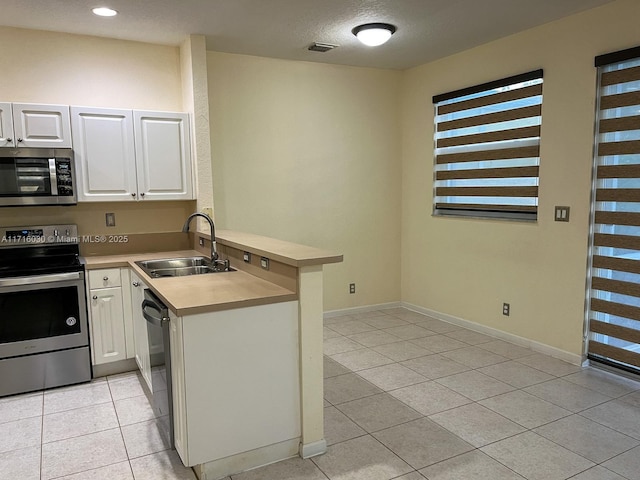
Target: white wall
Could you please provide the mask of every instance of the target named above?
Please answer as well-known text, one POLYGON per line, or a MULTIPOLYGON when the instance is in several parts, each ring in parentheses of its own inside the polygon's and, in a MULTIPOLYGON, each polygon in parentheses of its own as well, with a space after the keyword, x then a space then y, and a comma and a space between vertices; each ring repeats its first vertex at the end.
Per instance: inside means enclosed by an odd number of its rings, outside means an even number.
POLYGON ((400 299, 400 133, 399 100, 400 72, 290 61, 208 52, 208 70, 216 225, 222 228, 246 231, 344 253, 344 263, 325 266, 325 310, 392 301, 400 299), (356 282, 357 294, 349 295, 347 285, 356 282))
POLYGON ((403 77, 402 122, 403 139, 402 196, 402 299, 412 304, 502 330, 576 354, 581 354, 584 312, 596 81, 594 56, 640 44, 637 21, 640 16, 640 1, 620 0, 611 4, 505 38, 407 71, 403 77), (532 70, 544 68, 543 104, 538 222, 532 223, 435 217, 431 216, 433 193, 433 95, 532 70), (554 204, 571 206, 571 222, 563 223, 553 222, 554 204), (502 316, 502 302, 511 303, 511 317, 502 316))

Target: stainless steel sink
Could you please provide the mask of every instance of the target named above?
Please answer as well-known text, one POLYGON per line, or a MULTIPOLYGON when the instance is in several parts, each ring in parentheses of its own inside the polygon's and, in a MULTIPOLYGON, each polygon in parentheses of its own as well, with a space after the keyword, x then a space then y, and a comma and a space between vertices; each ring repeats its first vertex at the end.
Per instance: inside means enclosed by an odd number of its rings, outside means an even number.
POLYGON ((203 274, 228 272, 236 270, 221 262, 212 263, 207 257, 189 257, 162 259, 134 262, 139 266, 152 278, 198 275, 203 274))

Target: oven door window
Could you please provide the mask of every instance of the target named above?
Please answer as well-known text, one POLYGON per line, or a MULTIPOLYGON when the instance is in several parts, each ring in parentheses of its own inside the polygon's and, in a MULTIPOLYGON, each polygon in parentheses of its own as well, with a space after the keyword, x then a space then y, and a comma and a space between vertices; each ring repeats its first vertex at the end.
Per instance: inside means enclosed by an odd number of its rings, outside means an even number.
POLYGON ((79 313, 78 290, 76 286, 61 287, 0 293, 0 343, 10 343, 77 334, 81 333, 81 319, 79 313))
POLYGON ((10 197, 23 196, 46 196, 51 195, 51 175, 50 171, 49 160, 44 158, 2 158, 0 161, 0 196, 10 197))

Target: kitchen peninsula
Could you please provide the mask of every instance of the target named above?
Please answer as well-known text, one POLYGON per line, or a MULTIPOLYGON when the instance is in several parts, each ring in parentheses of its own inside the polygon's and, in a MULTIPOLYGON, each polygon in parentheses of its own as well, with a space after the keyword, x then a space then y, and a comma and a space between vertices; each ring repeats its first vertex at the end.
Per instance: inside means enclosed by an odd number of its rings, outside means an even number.
MULTIPOLYGON (((305 458, 323 453, 327 449, 323 431, 322 320, 322 265, 342 261, 342 255, 260 236, 232 231, 218 231, 216 237, 220 257, 228 260, 237 271, 183 277, 151 278, 134 262, 143 260, 207 254, 210 240, 208 234, 192 233, 193 249, 148 253, 132 253, 85 257, 88 273, 120 268, 128 270, 158 296, 169 309, 175 437, 176 448, 184 464, 193 467, 200 480, 212 480, 299 454, 305 458)), ((137 305, 132 301, 134 316, 137 305)))

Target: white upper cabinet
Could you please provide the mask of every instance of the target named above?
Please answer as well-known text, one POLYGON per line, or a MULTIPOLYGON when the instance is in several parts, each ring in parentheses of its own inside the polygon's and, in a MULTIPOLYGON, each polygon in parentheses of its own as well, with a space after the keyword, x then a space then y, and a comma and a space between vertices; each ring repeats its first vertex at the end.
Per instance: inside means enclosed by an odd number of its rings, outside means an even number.
POLYGON ((2 103, 0 115, 0 146, 15 147, 71 148, 71 132, 69 106, 64 105, 52 105, 8 103, 2 103))
POLYGON ((137 195, 137 185, 132 111, 111 109, 78 107, 71 107, 73 134, 73 140, 76 164, 76 176, 79 187, 78 192, 78 201, 122 201, 135 199, 137 195))
POLYGON ((71 107, 73 132, 73 143, 76 156, 76 171, 79 182, 78 201, 183 200, 193 199, 191 156, 188 115, 183 113, 154 112, 82 107, 71 107))
POLYGON ((167 200, 192 199, 192 176, 189 134, 189 123, 187 114, 162 112, 134 111, 134 122, 138 191, 141 197, 147 199, 167 200))
POLYGON ((14 140, 13 129, 13 125, 11 103, 0 103, 0 147, 11 147, 15 146, 14 140))

